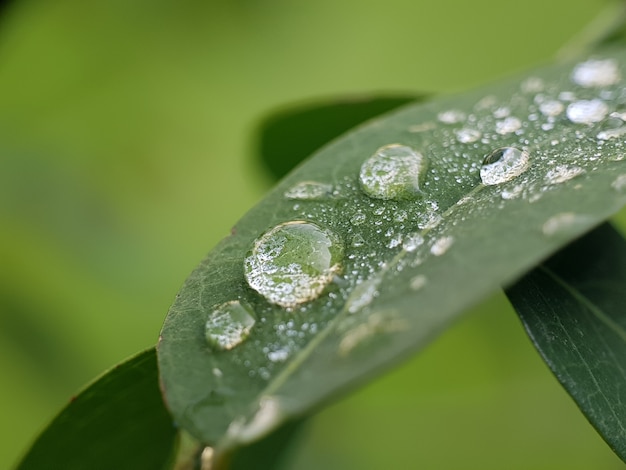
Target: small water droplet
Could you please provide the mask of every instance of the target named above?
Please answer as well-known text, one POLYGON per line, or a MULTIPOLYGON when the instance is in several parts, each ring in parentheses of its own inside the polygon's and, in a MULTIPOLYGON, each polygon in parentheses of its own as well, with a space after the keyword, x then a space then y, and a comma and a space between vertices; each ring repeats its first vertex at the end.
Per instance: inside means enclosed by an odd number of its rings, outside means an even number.
POLYGON ((523 82, 522 82, 521 86, 521 90, 525 93, 531 94, 536 93, 543 91, 545 86, 543 80, 537 77, 530 77, 523 82))
POLYGON ((427 277, 424 275, 417 275, 410 280, 410 287, 413 291, 417 291, 420 290, 426 285, 427 281, 427 277))
POLYGON ((365 244, 365 240, 361 234, 356 234, 352 237, 351 246, 355 247, 359 247, 364 245, 365 244))
POLYGON ((223 376, 223 372, 218 368, 213 368, 212 371, 213 375, 218 378, 221 378, 223 376))
POLYGON ((346 306, 349 313, 355 313, 361 310, 366 306, 370 304, 376 295, 378 295, 378 287, 381 281, 381 278, 375 276, 366 280, 355 286, 346 303, 346 306))
POLYGON ((401 234, 398 234, 391 238, 391 239, 388 244, 388 247, 391 248, 395 248, 401 245, 402 243, 402 238, 403 238, 401 234))
POLYGON ((366 215, 362 213, 355 213, 350 219, 350 223, 353 225, 357 226, 363 224, 366 220, 366 215))
POLYGON ((571 122, 579 124, 590 124, 602 121, 607 115, 609 111, 609 107, 604 101, 597 99, 593 99, 591 100, 582 100, 576 101, 568 105, 566 113, 567 117, 571 122))
POLYGON ((496 108, 493 112, 493 116, 497 119, 501 119, 505 118, 509 116, 511 112, 510 108, 509 108, 505 106, 504 106, 496 108))
POLYGON ((464 128, 459 130, 455 131, 457 141, 461 143, 471 143, 475 142, 481 138, 482 134, 480 131, 473 129, 468 128, 464 128))
POLYGON ((296 184, 284 193, 284 196, 289 199, 302 200, 317 200, 329 197, 332 193, 333 189, 331 185, 313 181, 304 181, 296 184))
POLYGON ((289 350, 285 349, 281 349, 274 351, 270 351, 267 355, 268 359, 272 362, 284 362, 289 356, 289 350))
POLYGON ((545 179, 550 184, 559 184, 570 180, 586 172, 583 169, 577 166, 572 166, 558 165, 552 169, 547 172, 545 179))
POLYGON ((507 200, 515 199, 516 198, 520 196, 525 186, 521 185, 517 185, 513 187, 508 189, 504 189, 501 194, 502 199, 507 200))
POLYGON ((409 147, 396 144, 391 144, 378 149, 375 154, 363 163, 359 176, 361 187, 368 196, 378 199, 406 199, 416 195, 419 191, 420 180, 426 161, 423 155, 409 147))
POLYGON ((439 214, 434 212, 420 214, 417 219, 417 226, 422 230, 428 230, 432 229, 436 227, 443 221, 443 217, 439 214))
POLYGON ((626 174, 621 174, 613 181, 611 185, 616 191, 620 192, 624 192, 626 189, 626 174))
POLYGON ((422 235, 418 233, 413 233, 406 237, 402 245, 403 249, 408 252, 413 252, 424 243, 424 239, 422 235))
POLYGON ((435 241, 432 246, 430 250, 432 254, 436 256, 440 256, 446 253, 453 244, 455 239, 451 236, 443 236, 435 241))
POLYGON ((589 216, 576 214, 571 212, 564 212, 551 217, 543 224, 542 229, 543 234, 550 237, 559 236, 565 236, 573 234, 579 231, 583 228, 589 225, 592 219, 589 216))
POLYGON ((496 123, 496 132, 501 135, 504 135, 515 132, 522 127, 522 122, 518 118, 514 117, 508 117, 496 123))
POLYGON ((540 112, 545 116, 550 117, 555 117, 561 114, 565 110, 564 104, 557 100, 548 100, 541 103, 539 107, 540 112))
POLYGON ((459 110, 447 110, 439 113, 437 117, 440 122, 447 124, 454 124, 462 122, 466 119, 466 114, 459 110))
POLYGON ((216 307, 208 315, 205 327, 205 336, 208 343, 213 347, 220 350, 230 350, 243 342, 249 335, 250 331, 256 322, 251 308, 235 300, 227 302, 216 307))
POLYGON ((572 81, 578 85, 586 88, 597 87, 603 87, 615 84, 620 80, 620 75, 618 65, 616 61, 612 59, 606 59, 602 60, 592 59, 578 64, 574 69, 571 76, 572 81))
POLYGON ((600 131, 597 135, 597 139, 602 140, 608 140, 620 137, 626 134, 626 126, 617 128, 600 131))
POLYGON ((265 233, 255 241, 253 247, 245 259, 244 266, 245 277, 250 287, 265 297, 270 302, 288 308, 317 298, 340 270, 343 253, 343 243, 334 233, 311 222, 303 221, 293 221, 280 224, 265 233))
POLYGON ((483 184, 488 185, 497 185, 512 180, 526 171, 529 166, 529 154, 525 151, 512 147, 503 147, 495 150, 484 159, 480 171, 480 176, 483 184))

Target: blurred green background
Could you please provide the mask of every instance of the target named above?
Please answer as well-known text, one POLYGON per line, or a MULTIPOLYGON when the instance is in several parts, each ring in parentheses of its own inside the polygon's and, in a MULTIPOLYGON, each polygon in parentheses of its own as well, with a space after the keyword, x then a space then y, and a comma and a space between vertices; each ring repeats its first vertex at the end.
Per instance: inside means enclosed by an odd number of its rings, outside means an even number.
MULTIPOLYGON (((254 154, 254 129, 267 111, 290 102, 322 96, 383 90, 441 92, 460 91, 545 62, 601 10, 607 0, 476 0, 298 1, 276 0, 114 0, 87 2, 76 0, 16 0, 0 19, 0 372, 0 468, 9 468, 36 435, 82 385, 127 356, 155 344, 162 321, 181 283, 199 260, 266 191, 273 182, 254 154)), ((504 469, 604 469, 623 468, 540 361, 503 297, 496 296, 453 328, 423 354, 315 417, 292 466, 301 469, 457 468, 504 469)))

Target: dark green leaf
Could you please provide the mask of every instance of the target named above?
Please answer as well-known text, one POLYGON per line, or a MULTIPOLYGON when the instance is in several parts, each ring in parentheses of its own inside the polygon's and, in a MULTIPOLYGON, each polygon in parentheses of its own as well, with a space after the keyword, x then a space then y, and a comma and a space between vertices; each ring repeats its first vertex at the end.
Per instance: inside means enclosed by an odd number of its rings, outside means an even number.
POLYGON ((371 97, 367 96, 358 96, 299 105, 276 112, 264 119, 258 132, 258 151, 262 162, 276 179, 282 178, 297 165, 323 146, 352 128, 368 120, 413 101, 424 99, 419 95, 382 96, 371 97))
POLYGON ((531 339, 560 382, 572 396, 582 411, 611 447, 622 459, 626 461, 626 240, 609 225, 605 224, 559 252, 508 289, 507 294, 518 313, 531 339))
POLYGON ((44 431, 35 442, 19 465, 18 470, 53 468, 68 470, 96 469, 137 470, 144 469, 149 470, 169 468, 176 448, 177 432, 164 405, 159 388, 155 349, 150 349, 117 366, 102 376, 75 397, 44 431))
MULTIPOLYGON (((620 98, 611 103, 605 99, 625 95, 616 69, 626 70, 626 52, 606 52, 602 62, 604 86, 583 86, 571 80, 575 64, 548 67, 522 78, 461 95, 407 107, 377 119, 323 148, 286 178, 236 225, 231 236, 220 243, 187 279, 165 321, 158 350, 165 397, 177 421, 200 440, 223 450, 254 442, 285 421, 311 412, 329 399, 363 382, 426 344, 471 305, 515 279, 550 254, 610 216, 626 203, 626 171, 623 139, 609 137, 625 128, 621 118, 606 115, 621 110, 620 98), (427 159, 427 166, 417 154, 399 159, 403 166, 389 184, 377 179, 377 169, 368 169, 364 183, 359 183, 360 168, 380 147, 395 143, 415 149, 427 159), (220 350, 205 341, 205 324, 214 328, 238 300, 238 317, 254 316, 255 324, 233 328, 225 343, 232 348, 220 350), (512 162, 504 182, 491 185, 482 184, 480 170, 484 158, 496 151, 487 161, 512 162), (295 287, 297 296, 273 287, 263 279, 281 283, 268 268, 286 271, 293 265, 303 270, 284 287, 295 287), (244 261, 252 249, 263 248, 268 237, 277 238, 264 257, 254 256, 248 263, 251 284, 246 283, 244 261), (316 231, 308 224, 295 224, 300 232, 277 239, 289 230, 279 224, 301 220, 311 221, 323 228, 316 231), (297 237, 319 241, 277 256, 281 249, 294 244, 297 237), (599 122, 575 123, 591 113, 580 108, 595 107, 601 118, 599 122), (322 292, 307 276, 322 271, 322 283, 334 279, 322 292), (343 241, 343 260, 335 264, 342 250, 333 241, 334 251, 325 249, 323 239, 343 241), (527 165, 523 152, 497 150, 511 145, 528 153, 527 165), (418 168, 422 171, 418 182, 405 178, 418 168), (396 197, 385 200, 368 196, 361 187, 366 186, 369 194, 396 197), (597 100, 578 102, 565 112, 571 100, 597 100), (259 294, 268 285, 272 293, 259 294), (372 176, 379 187, 366 179, 372 176)), ((408 147, 386 147, 389 152, 409 153, 408 147)), ((391 162, 382 165, 384 175, 393 175, 391 162)), ((494 183, 491 170, 482 176, 494 183)), ((597 61, 584 66, 595 68, 597 61)))

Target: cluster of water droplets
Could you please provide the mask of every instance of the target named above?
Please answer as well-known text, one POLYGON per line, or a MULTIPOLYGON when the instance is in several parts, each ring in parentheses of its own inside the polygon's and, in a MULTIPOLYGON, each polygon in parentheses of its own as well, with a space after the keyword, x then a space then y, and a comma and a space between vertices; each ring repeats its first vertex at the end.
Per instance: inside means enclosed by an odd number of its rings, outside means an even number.
MULTIPOLYGON (((564 184, 582 188, 586 176, 597 168, 605 152, 618 162, 625 151, 626 91, 621 85, 621 71, 614 59, 591 59, 576 65, 565 79, 530 78, 521 83, 518 90, 506 99, 489 95, 458 108, 447 109, 395 132, 394 142, 377 142, 361 157, 361 164, 351 177, 331 181, 299 181, 282 191, 285 199, 293 201, 292 218, 267 229, 253 243, 242 265, 247 286, 264 302, 253 314, 245 304, 234 301, 215 307, 206 320, 206 339, 213 348, 227 350, 241 344, 258 324, 273 323, 275 342, 254 343, 263 351, 266 364, 256 369, 248 359, 252 375, 267 379, 322 330, 332 324, 338 335, 338 352, 341 357, 357 352, 360 345, 380 336, 402 332, 411 327, 396 311, 377 308, 384 294, 382 284, 422 296, 431 286, 424 266, 446 257, 460 241, 451 228, 468 217, 480 217, 483 204, 471 204, 478 198, 491 201, 491 211, 512 204, 534 204, 564 184), (387 282, 396 275, 401 286, 387 282), (307 316, 313 312, 311 305, 317 305, 313 321, 307 316), (282 308, 279 319, 272 317, 282 308)), ((535 229, 545 237, 566 236, 589 224, 589 217, 572 211, 553 214, 535 229)), ((611 184, 615 192, 626 193, 626 174, 619 175, 611 184)))

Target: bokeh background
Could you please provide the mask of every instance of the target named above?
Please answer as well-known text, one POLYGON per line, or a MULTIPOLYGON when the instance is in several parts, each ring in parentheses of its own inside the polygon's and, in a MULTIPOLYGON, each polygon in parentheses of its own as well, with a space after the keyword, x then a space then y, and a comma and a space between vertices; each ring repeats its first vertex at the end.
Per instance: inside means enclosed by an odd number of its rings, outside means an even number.
MULTIPOLYGON (((203 256, 274 183, 255 154, 254 132, 266 112, 287 103, 314 98, 384 90, 448 93, 464 90, 537 65, 547 60, 599 12, 607 0, 421 0, 388 0, 381 2, 354 0, 133 0, 13 0, 0 18, 0 468, 10 468, 36 435, 78 389, 107 368, 156 342, 162 321, 181 283, 203 256)), ((314 417, 295 457, 293 469, 463 468, 492 469, 623 469, 537 356, 504 298, 498 294, 470 314, 421 355, 314 417)))

